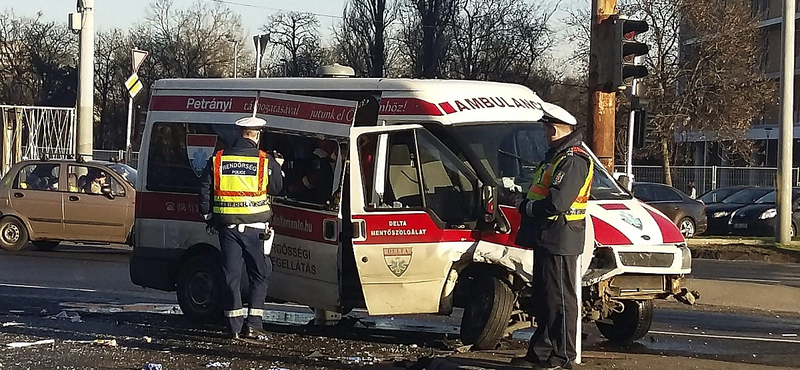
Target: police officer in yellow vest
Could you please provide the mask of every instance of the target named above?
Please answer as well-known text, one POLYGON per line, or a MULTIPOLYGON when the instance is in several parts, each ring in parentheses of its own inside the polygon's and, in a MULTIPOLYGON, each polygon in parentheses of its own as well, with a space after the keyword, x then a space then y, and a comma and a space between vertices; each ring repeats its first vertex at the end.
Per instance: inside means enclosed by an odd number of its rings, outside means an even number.
POLYGON ((588 154, 582 148, 582 134, 576 130, 576 119, 565 110, 553 104, 543 103, 545 135, 550 148, 545 157, 545 161, 537 168, 527 198, 518 201, 517 209, 523 218, 515 244, 534 249, 532 313, 536 320, 537 328, 530 341, 529 348, 525 357, 514 359, 512 364, 539 369, 570 369, 577 355, 576 343, 579 309, 576 290, 578 286, 577 277, 578 259, 584 248, 586 207, 593 175, 593 163, 588 154))
POLYGON ((258 148, 261 130, 266 124, 265 120, 253 116, 236 121, 242 136, 229 148, 218 151, 209 159, 201 178, 199 210, 210 229, 218 232, 221 250, 220 259, 226 284, 223 294, 223 308, 232 339, 241 337, 256 338, 264 334, 262 319, 269 277, 273 269, 262 238, 269 234, 268 222, 271 216, 271 195, 276 195, 282 190, 283 182, 280 164, 275 158, 258 148), (250 299, 248 310, 243 309, 240 286, 244 264, 249 281, 250 299))

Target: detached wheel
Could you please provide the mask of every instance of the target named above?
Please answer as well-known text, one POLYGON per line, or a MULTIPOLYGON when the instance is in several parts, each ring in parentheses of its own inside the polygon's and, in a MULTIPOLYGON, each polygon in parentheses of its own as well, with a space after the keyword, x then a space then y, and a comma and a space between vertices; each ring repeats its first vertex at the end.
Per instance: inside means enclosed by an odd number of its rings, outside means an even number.
POLYGON ((624 308, 621 313, 614 313, 608 318, 613 322, 610 324, 597 321, 596 326, 604 337, 614 344, 621 345, 628 345, 645 336, 651 327, 653 316, 653 304, 652 300, 621 300, 624 308))
POLYGON ((60 243, 61 242, 55 241, 33 241, 32 243, 37 250, 44 251, 51 251, 55 249, 60 243))
POLYGON ((464 344, 471 344, 474 349, 495 349, 508 326, 514 303, 514 294, 506 283, 497 277, 483 276, 475 279, 468 288, 473 293, 465 307, 460 329, 461 339, 464 344))
POLYGON ((14 217, 8 216, 0 219, 0 248, 9 251, 17 251, 22 249, 28 242, 28 232, 22 221, 14 217))
POLYGON ((185 263, 181 269, 177 279, 177 296, 182 312, 193 321, 208 323, 217 322, 223 318, 222 307, 222 293, 223 281, 222 271, 215 256, 210 254, 202 254, 192 258, 185 263))
POLYGON ((695 235, 696 229, 694 221, 688 217, 684 217, 678 222, 678 227, 682 235, 686 238, 691 238, 695 235))

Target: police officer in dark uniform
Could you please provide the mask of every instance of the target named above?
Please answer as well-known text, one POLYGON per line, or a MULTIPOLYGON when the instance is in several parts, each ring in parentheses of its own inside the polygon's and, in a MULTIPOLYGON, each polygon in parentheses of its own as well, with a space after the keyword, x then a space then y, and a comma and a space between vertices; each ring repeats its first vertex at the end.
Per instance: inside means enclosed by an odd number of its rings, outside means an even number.
POLYGON ((533 182, 526 198, 518 202, 517 209, 522 218, 516 244, 534 249, 533 292, 531 304, 537 327, 531 338, 526 356, 512 361, 514 365, 539 369, 571 369, 577 354, 576 348, 579 307, 577 299, 578 280, 578 261, 584 247, 585 237, 585 211, 593 175, 593 163, 589 155, 582 147, 582 134, 576 130, 576 119, 562 108, 543 102, 545 135, 550 147, 543 162, 535 172, 533 182))
POLYGON ((208 230, 218 232, 221 251, 220 257, 226 284, 223 294, 223 307, 231 337, 237 339, 241 336, 254 339, 264 334, 262 321, 269 277, 272 271, 271 260, 264 255, 269 252, 263 239, 269 234, 268 222, 271 217, 271 195, 276 195, 282 190, 283 182, 280 164, 274 157, 259 149, 258 145, 262 128, 266 125, 266 120, 249 116, 235 122, 240 129, 242 137, 236 140, 230 148, 218 151, 209 159, 202 175, 199 202, 199 210, 208 226, 208 230), (240 286, 243 264, 249 280, 250 298, 248 310, 243 309, 240 286))

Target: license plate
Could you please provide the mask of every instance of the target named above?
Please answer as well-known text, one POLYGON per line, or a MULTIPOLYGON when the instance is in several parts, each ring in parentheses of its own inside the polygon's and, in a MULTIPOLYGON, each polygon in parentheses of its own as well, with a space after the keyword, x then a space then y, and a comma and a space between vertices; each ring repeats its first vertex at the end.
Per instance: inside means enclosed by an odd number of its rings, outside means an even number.
POLYGON ((734 226, 734 228, 739 229, 744 229, 748 227, 748 224, 746 223, 735 223, 734 226))

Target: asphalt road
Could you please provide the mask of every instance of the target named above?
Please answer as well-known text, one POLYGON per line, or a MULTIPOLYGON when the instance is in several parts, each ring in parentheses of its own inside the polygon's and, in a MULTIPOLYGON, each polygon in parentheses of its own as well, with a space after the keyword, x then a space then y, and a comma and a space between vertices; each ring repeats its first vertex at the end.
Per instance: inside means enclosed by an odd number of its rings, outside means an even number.
MULTIPOLYGON (((128 251, 120 249, 61 247, 54 252, 25 251, 14 253, 0 252, 0 322, 25 322, 30 329, 0 328, 0 335, 18 335, 55 336, 68 342, 102 335, 122 338, 172 336, 164 340, 168 348, 181 348, 181 354, 196 356, 197 349, 217 346, 219 328, 196 328, 185 322, 175 309, 175 294, 144 289, 133 285, 128 278, 128 251), (78 312, 86 323, 80 324, 48 319, 62 310, 78 312)), ((728 364, 752 364, 793 367, 800 363, 800 318, 762 314, 706 311, 675 304, 660 304, 656 310, 652 330, 644 339, 625 349, 609 347, 592 325, 585 325, 584 331, 587 335, 584 345, 588 358, 597 353, 611 353, 636 358, 641 355, 676 356, 724 361, 728 364)), ((363 356, 368 353, 398 360, 415 360, 423 353, 446 353, 457 333, 458 317, 443 318, 432 316, 368 317, 362 312, 356 312, 352 328, 312 331, 303 325, 314 316, 306 308, 298 306, 271 305, 265 317, 268 330, 288 333, 274 339, 282 344, 270 348, 269 358, 294 359, 300 353, 306 356, 320 350, 335 360, 363 356)), ((800 272, 791 265, 697 260, 694 266, 694 277, 721 279, 761 279, 791 286, 800 272)), ((520 351, 525 344, 515 340, 528 338, 530 331, 518 331, 503 347, 520 351)), ((227 358, 229 351, 223 345, 219 351, 201 350, 204 359, 227 358)), ((610 360, 588 360, 586 369, 607 368, 610 360)), ((48 360, 53 364, 74 363, 56 357, 48 360)), ((0 366, 10 360, 1 357, 7 350, 0 350, 0 366)), ((288 368, 303 368, 303 360, 288 368)), ((156 353, 163 353, 163 347, 153 346, 156 353)), ((67 348, 61 352, 71 353, 77 349, 67 348)), ((34 364, 26 367, 42 368, 34 364)))
POLYGON ((782 285, 800 288, 800 264, 790 263, 776 263, 749 261, 734 261, 699 259, 694 259, 692 263, 692 273, 690 277, 694 278, 730 281, 737 281, 754 283, 782 285))

